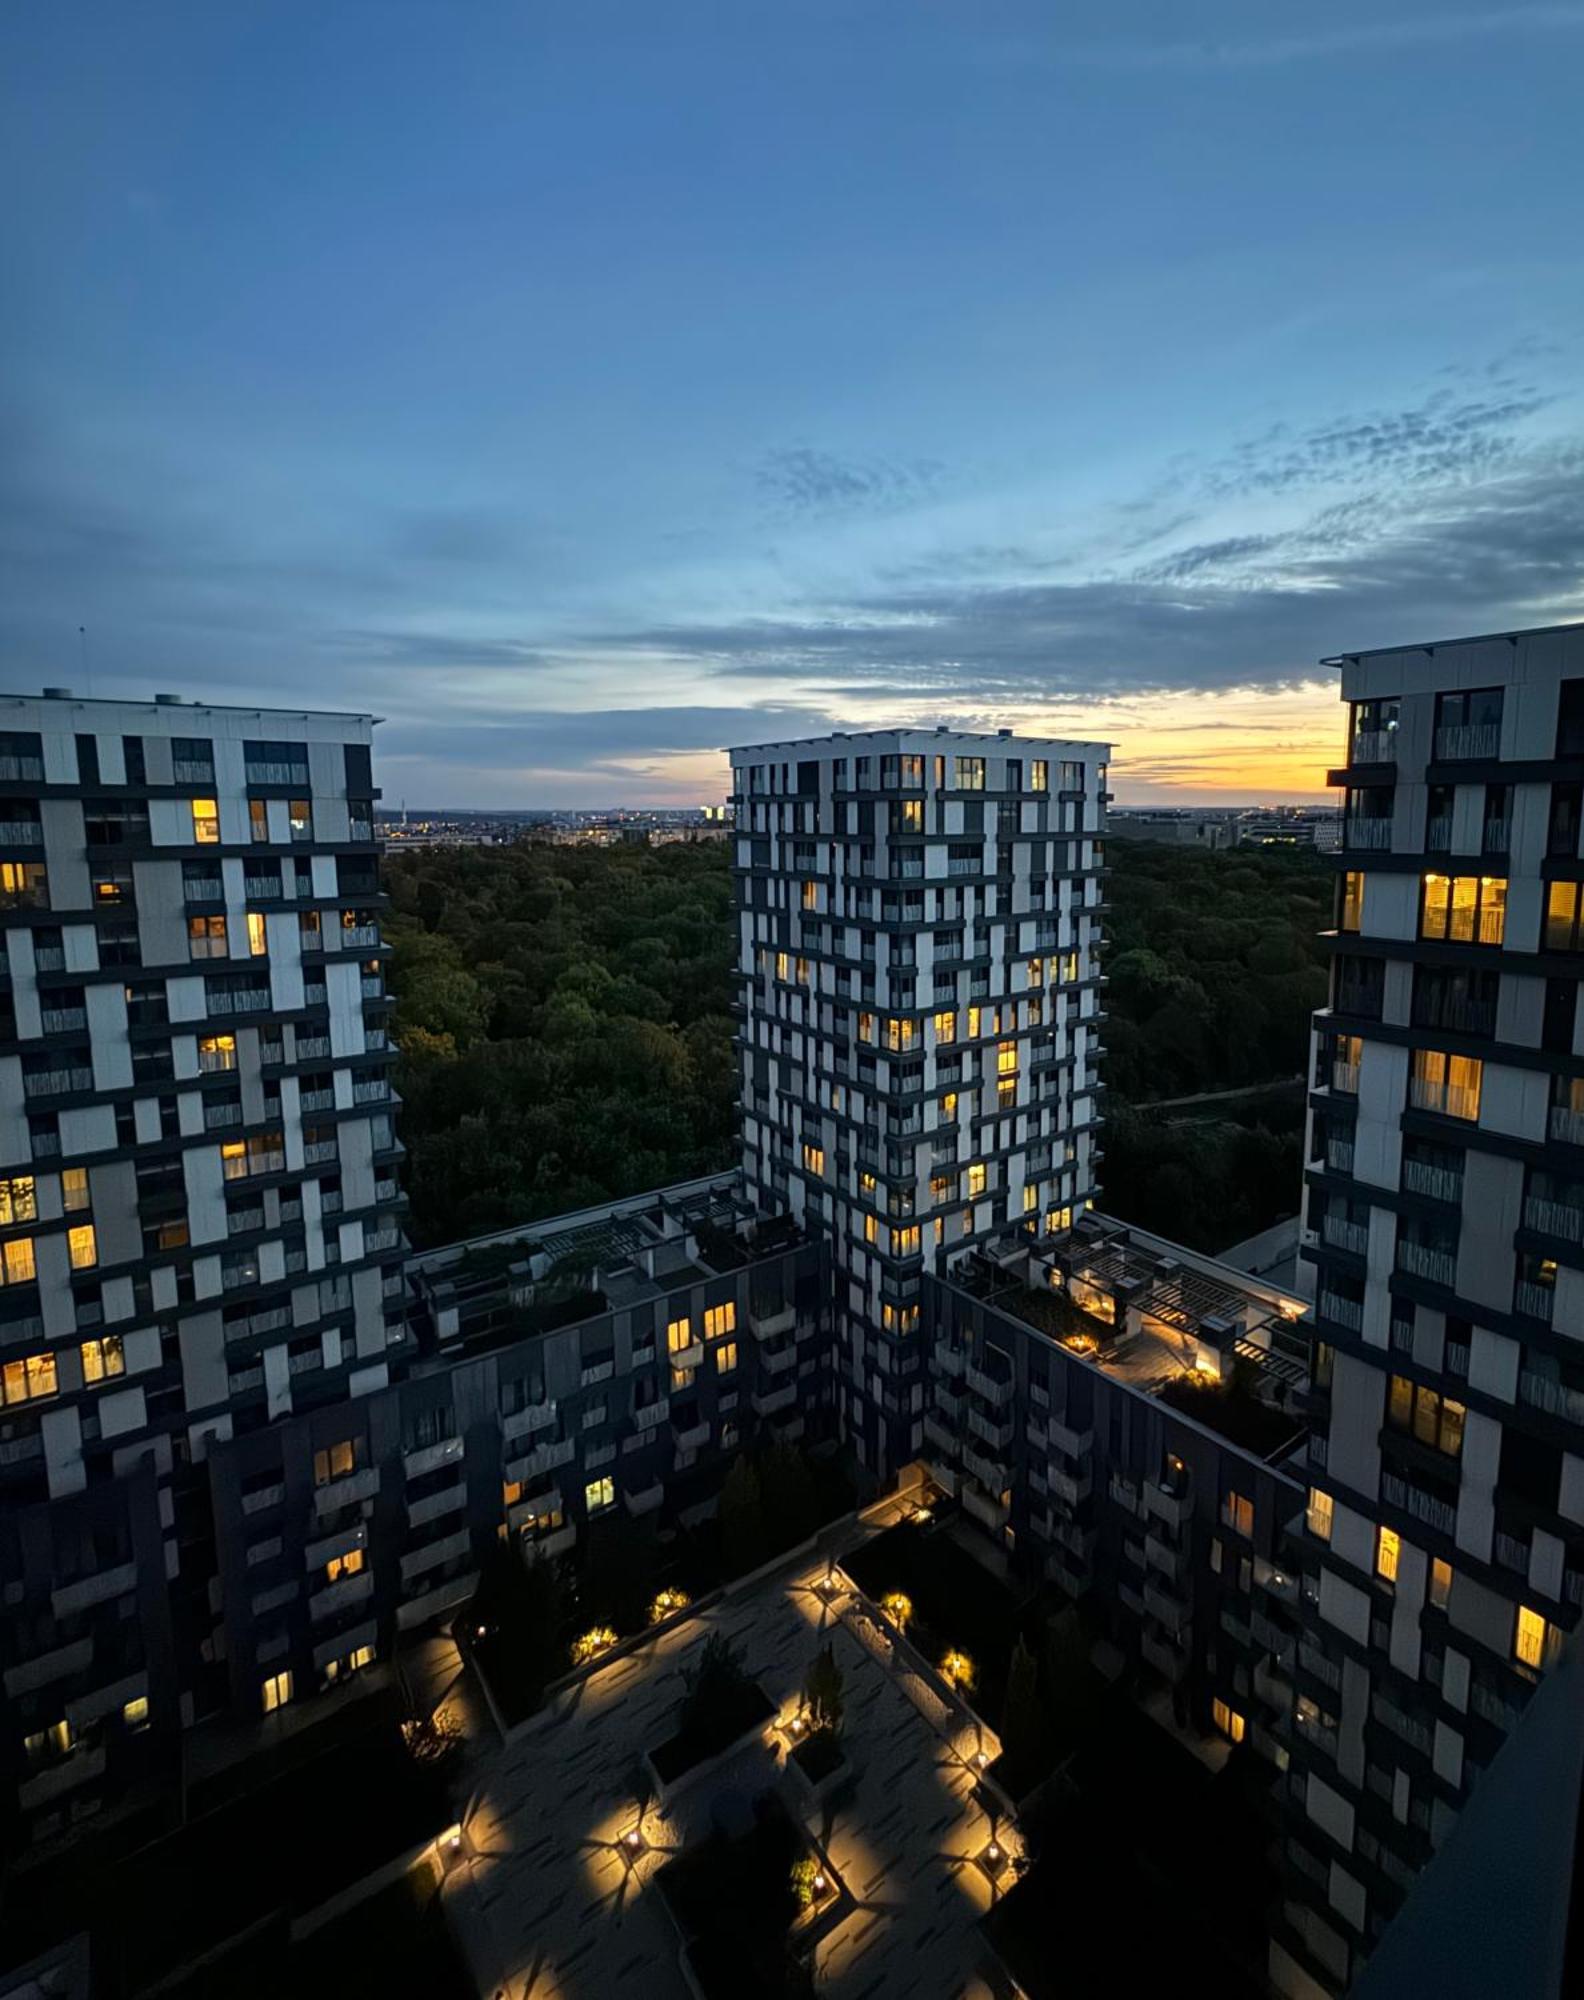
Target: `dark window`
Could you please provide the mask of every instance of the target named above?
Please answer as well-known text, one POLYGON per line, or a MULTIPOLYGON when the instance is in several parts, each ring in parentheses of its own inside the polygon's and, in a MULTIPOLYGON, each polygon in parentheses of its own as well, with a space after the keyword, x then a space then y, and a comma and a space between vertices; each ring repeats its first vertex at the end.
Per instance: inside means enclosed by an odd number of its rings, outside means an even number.
POLYGON ((1584 679, 1569 679, 1560 685, 1556 753, 1559 757, 1584 755, 1584 679))
POLYGON ((350 798, 369 798, 373 790, 370 747, 366 745, 350 744, 344 746, 345 789, 350 798))
POLYGON ((97 740, 92 734, 79 734, 76 738, 76 743, 79 783, 85 785, 100 783, 100 773, 97 740))

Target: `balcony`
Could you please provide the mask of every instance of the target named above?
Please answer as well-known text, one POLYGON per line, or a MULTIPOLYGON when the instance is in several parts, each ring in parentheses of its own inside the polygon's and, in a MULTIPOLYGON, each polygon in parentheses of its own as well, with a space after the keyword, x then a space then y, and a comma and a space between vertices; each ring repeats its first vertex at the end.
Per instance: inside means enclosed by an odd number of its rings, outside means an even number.
POLYGON ((1093 1443, 1093 1429, 1078 1431, 1053 1416, 1047 1420, 1050 1447, 1070 1458, 1079 1459, 1086 1457, 1091 1451, 1093 1443))
POLYGON ((1455 1086, 1413 1076, 1410 1080, 1410 1102, 1413 1108, 1470 1122, 1477 1122, 1479 1110, 1479 1091, 1466 1086, 1455 1086))
POLYGON ((987 1489, 999 1493, 1005 1488, 1008 1480, 1007 1468, 1004 1463, 987 1457, 964 1443, 961 1447, 960 1456, 964 1468, 987 1489))
POLYGON ((1092 1473, 1086 1468, 1080 1473, 1074 1474, 1053 1461, 1047 1467, 1048 1489, 1052 1496, 1075 1509, 1092 1493, 1092 1473))
POLYGON ((500 1415, 500 1430, 503 1442, 510 1442, 554 1425, 557 1419, 557 1411, 554 1404, 546 1402, 529 1404, 518 1410, 500 1415))
POLYGON ((1174 1686, 1185 1678, 1188 1665, 1187 1652, 1173 1646, 1167 1641, 1147 1632, 1141 1637, 1141 1654, 1146 1663, 1174 1686))
POLYGON ((1396 763, 1396 732, 1392 730, 1358 730, 1353 737, 1349 758, 1351 764, 1396 763))
POLYGON ((1433 760, 1440 762, 1484 760, 1494 760, 1500 755, 1500 725, 1495 723, 1442 726, 1435 729, 1433 739, 1433 760))
POLYGON ((464 1456, 464 1440, 459 1436, 453 1436, 438 1441, 432 1445, 411 1449, 403 1455, 404 1476, 410 1480, 425 1476, 448 1465, 459 1463, 464 1456))
POLYGON ((794 1303, 787 1303, 771 1309, 760 1309, 750 1305, 747 1315, 750 1329, 755 1339, 761 1342, 773 1341, 792 1331, 796 1320, 796 1312, 794 1303))
POLYGON ((1323 1217, 1322 1230, 1323 1239, 1328 1246, 1362 1257, 1368 1253, 1368 1225, 1329 1213, 1323 1217))
POLYGON ((45 1008, 41 1010, 41 1021, 44 1034, 49 1035, 81 1034, 87 1030, 88 1020, 86 1009, 79 1007, 45 1008))
POLYGON ((960 1497, 964 1510, 990 1532, 999 1535, 1006 1527, 1009 1517, 1009 1509, 1000 1500, 970 1484, 964 1484, 960 1497))
POLYGON ((1521 1279, 1516 1283, 1514 1297, 1514 1311, 1548 1326, 1552 1324, 1554 1305, 1554 1287, 1531 1280, 1521 1279))
POLYGON ((1350 819, 1344 824, 1343 845, 1345 849, 1370 851, 1389 851, 1392 843, 1392 820, 1388 817, 1350 819))
POLYGON ((663 1482, 657 1477, 647 1486, 640 1488, 627 1488, 622 1494, 623 1504, 630 1517, 638 1518, 655 1511, 663 1504, 665 1490, 663 1482))
POLYGON ((1355 1151, 1354 1140, 1333 1139, 1327 1141, 1325 1153, 1325 1165, 1330 1172, 1350 1177, 1354 1171, 1355 1151))
POLYGON ((1410 1240, 1398 1241, 1396 1263, 1399 1270, 1450 1289, 1456 1283, 1456 1258, 1451 1252, 1410 1240))
POLYGON ((680 1347, 671 1349, 668 1354, 668 1360, 673 1369, 688 1371, 698 1368, 702 1363, 704 1356, 704 1345, 702 1340, 693 1340, 680 1347))
POLYGON ((530 1484, 547 1473, 571 1462, 576 1454, 576 1439, 550 1440, 505 1461, 502 1468, 504 1476, 513 1483, 530 1484))
POLYGON ((970 1364, 966 1367, 965 1376, 967 1387, 993 1408, 1003 1408, 1010 1404, 1013 1393, 1013 1384, 1010 1379, 992 1376, 970 1364))
POLYGON ((966 1357, 962 1350, 945 1342, 937 1342, 934 1351, 934 1366, 939 1374, 948 1378, 957 1378, 963 1375, 966 1365, 966 1357))
POLYGON ((1463 1175, 1460 1171, 1437 1166, 1408 1156, 1402 1163, 1402 1186, 1405 1191, 1421 1194, 1451 1205, 1461 1205, 1463 1189, 1463 1175))
POLYGON ((1169 1581, 1176 1582, 1182 1577, 1187 1564, 1188 1556, 1186 1550, 1165 1541, 1153 1533, 1148 1533, 1144 1539, 1145 1564, 1157 1570, 1169 1581))
POLYGON ((0 846, 9 848, 26 847, 37 847, 43 844, 42 827, 39 821, 25 820, 0 820, 0 846))
POLYGON ((970 1432, 992 1451, 1003 1452, 1011 1444, 1014 1434, 1014 1426, 1010 1417, 1000 1420, 993 1420, 987 1417, 977 1408, 970 1405, 967 1411, 967 1425, 970 1432))
POLYGON ((702 1448, 708 1443, 710 1426, 707 1420, 699 1419, 691 1423, 681 1423, 673 1419, 671 1427, 674 1446, 678 1452, 691 1452, 702 1448))
POLYGON ((365 1570, 359 1574, 339 1579, 313 1594, 308 1600, 308 1613, 311 1621, 317 1623, 333 1617, 339 1617, 370 1600, 373 1594, 374 1578, 371 1571, 365 1570))
POLYGON ((1332 1321, 1354 1332, 1362 1332, 1363 1310, 1362 1302, 1349 1299, 1339 1294, 1321 1289, 1318 1298, 1318 1310, 1321 1317, 1332 1321))
POLYGON ((1549 1113, 1548 1129, 1550 1138, 1555 1141, 1573 1145, 1584 1146, 1584 1111, 1577 1111, 1566 1107, 1552 1106, 1549 1113))
POLYGON ((1181 1528, 1192 1517, 1192 1499, 1188 1491, 1170 1492, 1156 1481, 1146 1481, 1143 1490, 1145 1516, 1158 1519, 1171 1528, 1181 1528))
POLYGON ((56 1620, 67 1620, 96 1606, 131 1593, 137 1585, 137 1565, 128 1561, 56 1586, 51 1593, 51 1607, 56 1620))
POLYGON ((1191 1614, 1189 1606, 1172 1591, 1151 1577, 1146 1577, 1142 1593, 1147 1612, 1164 1628, 1172 1634, 1180 1634, 1189 1622, 1191 1614))
POLYGON ((1584 1241, 1584 1210, 1530 1195, 1525 1198, 1523 1213, 1525 1225, 1542 1233, 1576 1242, 1584 1241))
POLYGON ((372 1500, 380 1488, 380 1468, 375 1465, 359 1469, 341 1478, 317 1487, 314 1493, 314 1513, 320 1520, 327 1519, 347 1508, 372 1500))
POLYGON ((74 1066, 30 1073, 24 1076, 24 1093, 26 1098, 32 1099, 92 1090, 94 1083, 92 1068, 74 1066))
POLYGON ((923 1420, 924 1434, 930 1445, 949 1459, 954 1459, 958 1451, 958 1438, 954 1429, 934 1410, 926 1409, 923 1420))
POLYGON ((750 1399, 755 1412, 762 1417, 770 1417, 793 1407, 799 1398, 796 1382, 769 1390, 754 1390, 750 1399))
POLYGON ((1330 1069, 1329 1088, 1337 1093, 1357 1096, 1359 1088, 1359 1067, 1357 1063, 1350 1064, 1337 1060, 1332 1063, 1330 1069))
POLYGON ((774 1377, 795 1370, 798 1360, 798 1350, 794 1343, 780 1349, 766 1348, 760 1357, 763 1370, 774 1377))

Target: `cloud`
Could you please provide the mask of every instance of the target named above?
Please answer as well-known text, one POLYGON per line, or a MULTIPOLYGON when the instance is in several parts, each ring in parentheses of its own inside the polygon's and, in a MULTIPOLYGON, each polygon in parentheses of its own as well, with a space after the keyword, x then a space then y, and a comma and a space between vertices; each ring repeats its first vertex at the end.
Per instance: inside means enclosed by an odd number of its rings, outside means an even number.
POLYGON ((806 518, 843 513, 875 513, 915 504, 933 495, 944 469, 938 462, 925 459, 898 461, 844 457, 805 446, 770 450, 762 455, 752 470, 761 497, 781 514, 806 518))
POLYGON ((1584 9, 1574 5, 1529 4, 1496 9, 1428 15, 1412 20, 1376 20, 1263 39, 1217 40, 1212 39, 1096 44, 1063 53, 1080 64, 1117 70, 1248 70, 1360 56, 1389 55, 1495 37, 1509 38, 1523 33, 1566 34, 1584 30, 1584 9))

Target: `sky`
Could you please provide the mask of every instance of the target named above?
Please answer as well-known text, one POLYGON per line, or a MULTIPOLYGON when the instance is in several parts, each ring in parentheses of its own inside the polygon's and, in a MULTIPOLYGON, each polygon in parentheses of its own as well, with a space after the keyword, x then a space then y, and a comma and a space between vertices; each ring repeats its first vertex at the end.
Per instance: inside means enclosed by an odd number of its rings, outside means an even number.
POLYGON ((1015 728, 1112 740, 1121 802, 1192 804, 1319 796, 1344 734, 1327 654, 1584 616, 1583 4, 1093 0, 436 0, 18 2, 0 34, 0 687, 373 710, 386 803, 500 807, 705 802, 727 789, 721 745, 897 723, 1015 728))

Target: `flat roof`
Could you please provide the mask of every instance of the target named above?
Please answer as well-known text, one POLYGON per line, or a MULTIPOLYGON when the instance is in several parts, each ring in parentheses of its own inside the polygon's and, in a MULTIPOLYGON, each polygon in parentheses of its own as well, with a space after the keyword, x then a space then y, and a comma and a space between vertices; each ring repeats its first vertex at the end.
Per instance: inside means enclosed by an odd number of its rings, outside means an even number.
POLYGON ((949 729, 945 726, 923 725, 864 731, 834 731, 814 736, 728 746, 727 754, 734 756, 773 750, 779 751, 847 743, 913 743, 937 745, 961 741, 987 744, 1057 746, 1074 750, 1109 754, 1113 747, 1110 741, 1048 737, 999 730, 980 732, 949 729))
POLYGON ((1333 656, 1321 657, 1319 665, 1335 667, 1365 659, 1410 652, 1433 653, 1443 648, 1492 642, 1503 639, 1515 644, 1521 639, 1584 630, 1584 621, 1575 620, 1529 628, 1519 628, 1445 638, 1430 642, 1407 643, 1368 649, 1355 649, 1333 656))
POLYGON ((31 703, 45 702, 61 708, 87 706, 150 708, 163 712, 199 711, 264 716, 288 716, 305 720, 323 718, 379 723, 384 719, 366 711, 347 711, 308 708, 297 705, 265 705, 249 703, 222 703, 183 696, 163 698, 158 694, 151 696, 100 696, 80 695, 70 689, 63 688, 52 694, 41 690, 30 692, 0 691, 0 702, 31 703))

